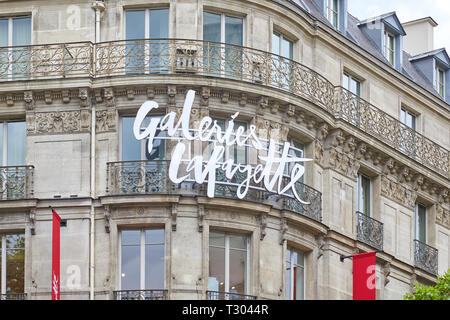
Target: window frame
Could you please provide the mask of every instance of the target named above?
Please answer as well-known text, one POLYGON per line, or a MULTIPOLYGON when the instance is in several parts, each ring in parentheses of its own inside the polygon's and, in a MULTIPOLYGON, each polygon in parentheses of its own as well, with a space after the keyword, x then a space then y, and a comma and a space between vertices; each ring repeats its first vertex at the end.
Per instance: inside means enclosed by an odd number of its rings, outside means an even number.
POLYGON ((359 98, 361 98, 362 88, 362 81, 358 78, 357 78, 350 73, 346 71, 343 72, 342 80, 342 84, 344 88, 345 89, 359 98), (356 82, 357 84, 358 92, 357 94, 351 91, 351 86, 352 80, 356 82), (344 81, 345 83, 345 78, 346 76, 348 80, 347 87, 345 87, 344 81))
MULTIPOLYGON (((212 9, 202 10, 202 32, 204 27, 204 23, 203 18, 205 13, 213 14, 216 15, 220 15, 220 43, 225 44, 236 46, 238 46, 230 43, 226 43, 226 17, 242 19, 242 45, 240 46, 245 46, 245 38, 246 33, 245 22, 245 17, 237 14, 226 13, 224 12, 216 11, 212 9)), ((202 40, 205 41, 203 31, 202 33, 202 40)))
POLYGON ((1 167, 5 167, 12 166, 12 167, 19 166, 25 166, 26 164, 26 121, 22 120, 10 121, 4 120, 6 121, 0 121, 0 124, 2 124, 2 144, 0 148, 0 151, 2 154, 0 161, 1 167), (25 143, 25 147, 24 154, 25 156, 24 163, 20 164, 9 164, 8 161, 8 125, 11 123, 24 123, 25 125, 25 129, 23 138, 25 143))
POLYGON ((6 292, 7 288, 6 289, 7 281, 7 252, 8 248, 6 246, 6 236, 11 235, 22 235, 25 241, 25 233, 23 232, 18 233, 20 232, 13 233, 7 232, 5 233, 0 233, 1 242, 0 251, 0 262, 1 260, 0 269, 0 275, 1 279, 0 284, 1 282, 0 290, 0 294, 9 294, 24 293, 25 291, 25 269, 26 271, 25 264, 25 253, 26 249, 25 242, 23 247, 24 255, 24 262, 23 260, 24 266, 24 288, 23 292, 12 292, 8 293, 6 292))
POLYGON ((127 33, 126 27, 127 23, 127 11, 144 11, 145 16, 144 25, 144 39, 150 39, 150 11, 155 10, 168 10, 168 36, 170 39, 170 7, 166 7, 165 6, 161 7, 149 7, 127 8, 123 8, 123 39, 128 40, 133 40, 131 39, 127 39, 126 35, 127 33))
POLYGON ((384 32, 384 55, 388 62, 394 67, 396 67, 396 37, 393 33, 386 30, 384 32), (392 48, 390 48, 390 44, 391 44, 390 40, 392 37, 392 48), (392 54, 392 62, 391 59, 390 54, 392 54))
POLYGON ((368 176, 362 173, 358 173, 357 178, 357 211, 369 217, 372 217, 373 207, 373 194, 372 179, 368 176), (369 198, 368 196, 369 203, 368 207, 369 213, 364 212, 365 210, 365 205, 363 199, 363 187, 362 185, 363 179, 367 179, 365 180, 368 181, 369 185, 369 198))
MULTIPOLYGON (((272 39, 273 39, 274 34, 275 35, 279 37, 279 41, 278 46, 279 53, 278 55, 286 59, 293 60, 294 60, 295 44, 296 41, 292 40, 291 38, 287 36, 283 33, 275 29, 274 29, 272 33, 272 39), (286 57, 283 53, 282 51, 283 45, 283 40, 284 40, 290 43, 290 57, 286 57)), ((270 53, 274 54, 274 44, 272 40, 272 49, 270 53)))
POLYGON ((428 220, 427 222, 428 216, 428 207, 423 204, 419 202, 415 204, 415 240, 419 241, 425 244, 429 243, 428 242, 428 220), (420 224, 419 211, 420 207, 424 209, 425 218, 424 221, 424 226, 421 226, 420 224), (420 240, 420 235, 421 227, 423 227, 425 240, 424 238, 423 240, 425 241, 420 240))
MULTIPOLYGON (((164 227, 146 227, 142 228, 126 228, 119 230, 118 235, 118 269, 118 282, 117 287, 119 291, 122 290, 122 231, 140 231, 140 244, 139 242, 140 251, 139 256, 140 254, 140 288, 133 289, 137 291, 142 290, 163 290, 167 287, 166 274, 166 231, 164 227), (163 276, 164 286, 163 288, 146 288, 145 283, 145 271, 146 267, 145 260, 145 249, 147 244, 145 242, 145 232, 148 230, 163 230, 164 234, 163 253, 164 251, 164 272, 163 276)), ((162 245, 160 244, 154 244, 157 245, 162 245)))
MULTIPOLYGON (((297 253, 297 255, 303 255, 303 266, 296 265, 296 267, 302 268, 303 272, 303 298, 302 300, 306 300, 306 266, 307 268, 306 259, 306 252, 299 250, 294 247, 288 246, 286 250, 286 257, 285 262, 286 264, 284 269, 285 271, 285 275, 284 279, 287 279, 287 273, 290 272, 290 286, 289 299, 285 298, 288 300, 300 300, 296 299, 297 295, 297 289, 294 285, 295 281, 294 280, 294 273, 292 268, 294 259, 293 258, 293 252, 297 253), (287 252, 289 251, 291 252, 290 257, 290 262, 291 268, 288 272, 287 267, 287 252)), ((287 280, 285 286, 286 295, 288 294, 287 289, 287 280)))
POLYGON ((328 21, 332 24, 333 28, 337 30, 339 29, 340 21, 340 0, 327 0, 326 11, 327 9, 327 17, 328 21), (336 26, 334 23, 334 14, 336 17, 336 26), (336 8, 334 8, 334 4, 336 4, 336 8))
MULTIPOLYGON (((250 273, 251 257, 250 253, 251 247, 251 235, 244 233, 240 233, 230 232, 219 230, 213 230, 215 229, 209 231, 208 237, 211 233, 219 233, 224 235, 225 239, 224 247, 211 245, 211 241, 209 238, 208 247, 208 260, 211 259, 210 255, 210 251, 211 247, 216 248, 224 249, 225 253, 224 262, 225 263, 224 270, 224 289, 223 293, 227 293, 231 295, 235 294, 238 295, 250 295, 250 273), (246 239, 246 249, 241 249, 233 248, 233 250, 244 251, 246 252, 245 279, 245 289, 243 294, 230 292, 230 249, 231 251, 230 242, 230 236, 244 236, 246 239)), ((209 261, 208 262, 208 280, 210 276, 210 272, 209 261)), ((221 293, 223 291, 218 291, 221 293)))
POLYGON ((402 106, 400 112, 400 122, 407 127, 412 130, 416 132, 417 132, 417 128, 418 118, 417 114, 416 114, 412 112, 408 109, 402 106), (412 117, 413 121, 413 127, 412 127, 407 124, 408 116, 408 115, 412 117), (405 117, 403 117, 403 115, 404 113, 405 117))
POLYGON ((440 96, 443 97, 445 97, 445 70, 443 69, 438 66, 436 66, 436 79, 435 88, 440 96), (442 83, 441 80, 441 74, 442 76, 442 83))

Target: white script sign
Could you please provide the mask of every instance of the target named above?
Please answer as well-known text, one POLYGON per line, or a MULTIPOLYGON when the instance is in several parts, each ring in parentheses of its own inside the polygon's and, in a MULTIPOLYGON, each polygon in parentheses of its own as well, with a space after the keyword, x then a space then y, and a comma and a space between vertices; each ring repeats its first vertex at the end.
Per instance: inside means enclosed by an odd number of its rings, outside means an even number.
POLYGON ((267 191, 281 195, 293 196, 303 204, 309 204, 300 198, 296 189, 296 184, 304 174, 305 169, 301 162, 313 161, 312 159, 298 158, 290 152, 291 146, 288 141, 281 145, 272 139, 268 140, 257 138, 255 125, 251 125, 247 131, 241 125, 234 131, 234 120, 239 115, 238 111, 231 117, 225 130, 214 120, 208 116, 201 119, 198 128, 189 128, 191 111, 195 96, 195 91, 188 90, 180 119, 175 124, 176 112, 171 112, 160 118, 151 118, 147 127, 142 127, 149 112, 160 107, 155 101, 147 101, 139 109, 135 119, 133 129, 134 135, 137 140, 148 139, 148 153, 152 150, 155 137, 159 131, 165 132, 168 137, 178 141, 172 153, 169 171, 169 179, 174 183, 178 184, 187 180, 192 174, 196 183, 201 184, 207 182, 207 196, 213 198, 215 193, 216 177, 216 169, 224 170, 226 178, 231 180, 238 171, 247 177, 238 185, 236 193, 239 199, 244 199, 252 183, 258 184, 262 183, 267 191), (252 147, 258 150, 266 150, 266 156, 257 156, 261 163, 255 166, 237 163, 232 159, 223 160, 226 147, 234 145, 241 147, 252 147), (183 160, 186 147, 183 141, 191 141, 214 142, 213 149, 208 160, 201 156, 195 156, 188 160, 183 160), (288 183, 282 184, 285 171, 288 164, 291 169, 288 183), (184 172, 180 172, 180 166, 184 161, 186 164, 184 172))

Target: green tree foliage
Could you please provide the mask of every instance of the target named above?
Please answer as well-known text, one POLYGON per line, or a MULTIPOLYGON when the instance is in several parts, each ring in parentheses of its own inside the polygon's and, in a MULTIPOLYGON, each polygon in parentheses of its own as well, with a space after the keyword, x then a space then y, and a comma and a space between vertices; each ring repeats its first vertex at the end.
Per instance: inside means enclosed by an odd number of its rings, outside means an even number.
POLYGON ((450 269, 443 275, 438 277, 436 286, 421 286, 416 282, 414 285, 414 293, 412 294, 407 293, 404 297, 405 300, 450 300, 450 269))

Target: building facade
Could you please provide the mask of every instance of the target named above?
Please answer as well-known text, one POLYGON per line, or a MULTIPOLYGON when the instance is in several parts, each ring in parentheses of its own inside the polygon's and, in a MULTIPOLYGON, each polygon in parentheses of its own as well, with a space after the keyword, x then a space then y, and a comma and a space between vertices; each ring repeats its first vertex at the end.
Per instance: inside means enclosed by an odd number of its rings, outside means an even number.
MULTIPOLYGON (((401 299, 415 283, 434 284, 437 275, 449 270, 450 223, 449 172, 450 124, 450 60, 445 49, 434 49, 432 38, 417 44, 417 37, 431 37, 436 23, 429 17, 402 25, 394 12, 361 22, 347 12, 347 0, 186 0, 28 1, 0 1, 0 140, 2 153, 0 211, 1 299, 51 299, 51 205, 65 222, 61 228, 61 299, 352 299, 352 262, 339 257, 377 250, 376 281, 377 299, 401 299), (200 128, 208 116, 223 132, 240 127, 265 141, 290 142, 289 156, 313 160, 304 162, 305 173, 289 192, 270 192, 254 180, 247 193, 239 197, 246 167, 256 168, 268 152, 248 143, 224 145, 218 132, 205 141, 185 139, 158 129, 149 148, 148 139, 136 140, 134 131, 136 115, 143 102, 153 101, 159 104, 142 119, 141 130, 167 119, 166 114, 175 114, 178 122, 191 89, 196 93, 188 123, 190 128, 200 128), (180 140, 187 160, 200 156, 207 161, 217 145, 225 146, 219 160, 242 165, 233 178, 218 167, 212 197, 206 183, 199 183, 192 176, 176 184, 170 177, 170 165, 180 140)), ((278 180, 284 188, 298 168, 286 163, 278 180)))

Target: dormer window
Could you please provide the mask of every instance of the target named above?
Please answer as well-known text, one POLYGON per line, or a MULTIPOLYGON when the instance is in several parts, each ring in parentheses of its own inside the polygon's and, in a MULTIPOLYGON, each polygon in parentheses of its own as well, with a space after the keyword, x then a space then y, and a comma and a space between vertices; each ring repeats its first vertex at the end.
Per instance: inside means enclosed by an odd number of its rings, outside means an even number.
POLYGON ((438 92, 440 96, 445 97, 445 71, 442 69, 438 67, 436 69, 436 80, 435 87, 438 92))
POLYGON ((339 25, 339 0, 327 0, 327 17, 335 29, 338 29, 339 25))
POLYGON ((385 32, 385 46, 384 55, 391 65, 395 66, 395 36, 392 34, 386 31, 385 32))

